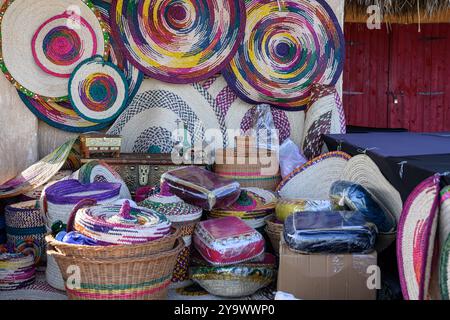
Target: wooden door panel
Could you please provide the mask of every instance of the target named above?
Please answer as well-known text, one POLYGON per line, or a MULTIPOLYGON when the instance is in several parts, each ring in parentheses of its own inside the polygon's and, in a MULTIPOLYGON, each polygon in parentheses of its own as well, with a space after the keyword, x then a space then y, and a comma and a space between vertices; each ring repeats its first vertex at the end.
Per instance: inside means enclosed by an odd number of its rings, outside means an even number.
POLYGON ((353 23, 347 23, 345 26, 346 50, 346 58, 344 70, 344 94, 343 99, 348 125, 375 127, 387 127, 388 123, 387 106, 387 102, 389 57, 389 35, 385 26, 380 30, 369 30, 365 24, 353 23))

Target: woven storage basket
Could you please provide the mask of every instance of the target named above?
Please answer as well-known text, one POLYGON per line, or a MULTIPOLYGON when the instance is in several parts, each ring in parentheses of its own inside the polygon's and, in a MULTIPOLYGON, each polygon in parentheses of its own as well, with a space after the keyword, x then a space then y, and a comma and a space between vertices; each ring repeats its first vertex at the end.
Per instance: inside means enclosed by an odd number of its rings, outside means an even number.
POLYGON ((266 221, 266 226, 267 224, 266 230, 267 230, 272 233, 276 233, 278 234, 281 232, 283 232, 283 224, 277 222, 275 217, 272 217, 266 221))
POLYGON ((63 275, 66 285, 66 291, 70 300, 161 300, 167 298, 167 293, 178 254, 179 254, 185 245, 182 240, 178 240, 175 247, 168 251, 138 258, 106 259, 88 259, 66 255, 58 252, 58 246, 55 247, 49 246, 48 255, 54 257, 63 275), (66 273, 66 270, 71 270, 75 264, 79 269, 81 278, 81 282, 78 288, 71 288, 69 278, 73 273, 66 273))
POLYGON ((276 170, 269 170, 270 166, 262 163, 257 149, 249 150, 248 149, 241 153, 234 150, 218 149, 216 152, 216 162, 213 171, 219 175, 239 182, 242 187, 254 187, 272 191, 275 191, 278 185, 281 181, 281 175, 278 162, 278 155, 274 154, 271 151, 265 150, 261 153, 265 155, 272 161, 276 162, 271 164, 276 170))
POLYGON ((280 241, 282 233, 283 232, 278 233, 270 231, 266 225, 265 231, 269 239, 274 251, 277 256, 279 255, 280 247, 280 241))

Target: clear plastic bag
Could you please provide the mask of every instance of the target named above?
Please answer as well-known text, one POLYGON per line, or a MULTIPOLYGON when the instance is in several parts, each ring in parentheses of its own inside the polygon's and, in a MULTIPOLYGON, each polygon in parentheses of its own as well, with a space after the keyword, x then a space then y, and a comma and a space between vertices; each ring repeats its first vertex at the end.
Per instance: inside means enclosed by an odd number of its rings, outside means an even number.
POLYGON ((261 104, 256 106, 256 109, 253 116, 253 122, 250 130, 243 134, 256 137, 257 144, 258 148, 270 150, 277 152, 279 151, 279 137, 278 132, 276 129, 272 114, 270 105, 266 104, 261 104))
POLYGON ((280 162, 280 166, 282 178, 284 178, 296 169, 302 165, 307 162, 307 160, 302 153, 299 147, 289 138, 284 141, 280 147, 279 152, 280 162))

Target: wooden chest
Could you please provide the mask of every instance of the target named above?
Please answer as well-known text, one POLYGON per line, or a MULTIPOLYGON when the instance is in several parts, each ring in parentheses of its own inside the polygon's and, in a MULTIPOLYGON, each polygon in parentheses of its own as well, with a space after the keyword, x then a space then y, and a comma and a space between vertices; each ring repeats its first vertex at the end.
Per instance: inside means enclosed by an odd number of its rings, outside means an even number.
POLYGON ((117 158, 120 154, 121 144, 122 139, 120 136, 103 134, 93 133, 86 134, 80 134, 81 149, 81 153, 83 158, 90 158, 104 156, 107 154, 117 158))
MULTIPOLYGON (((146 186, 159 186, 161 175, 166 172, 187 165, 177 165, 172 162, 170 154, 149 154, 127 153, 121 153, 119 157, 115 158, 98 158, 97 160, 105 161, 108 164, 117 172, 118 172, 127 185, 132 195, 134 196, 137 189, 146 186)), ((81 161, 83 164, 91 161, 95 159, 82 159, 81 161)), ((204 165, 199 165, 202 167, 207 167, 204 165)))

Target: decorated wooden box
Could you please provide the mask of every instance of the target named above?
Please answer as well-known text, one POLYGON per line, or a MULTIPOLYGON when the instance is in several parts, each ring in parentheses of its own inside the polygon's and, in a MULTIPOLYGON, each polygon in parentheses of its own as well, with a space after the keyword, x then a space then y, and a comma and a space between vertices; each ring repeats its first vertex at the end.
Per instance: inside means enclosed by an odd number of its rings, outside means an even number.
MULTIPOLYGON (((101 158, 101 160, 105 162, 113 168, 120 175, 127 185, 133 197, 136 195, 136 190, 141 187, 152 186, 159 186, 162 173, 182 167, 183 165, 174 164, 170 154, 150 154, 128 153, 121 153, 118 158, 113 157, 109 158, 101 158)), ((93 160, 94 159, 81 159, 83 164, 93 160)), ((206 167, 203 165, 198 165, 201 167, 206 167)))
POLYGON ((122 138, 116 135, 110 135, 98 133, 89 133, 80 135, 81 153, 83 158, 90 158, 95 155, 101 154, 106 155, 110 155, 117 158, 120 154, 122 138))

